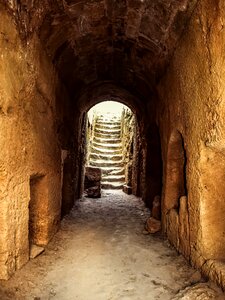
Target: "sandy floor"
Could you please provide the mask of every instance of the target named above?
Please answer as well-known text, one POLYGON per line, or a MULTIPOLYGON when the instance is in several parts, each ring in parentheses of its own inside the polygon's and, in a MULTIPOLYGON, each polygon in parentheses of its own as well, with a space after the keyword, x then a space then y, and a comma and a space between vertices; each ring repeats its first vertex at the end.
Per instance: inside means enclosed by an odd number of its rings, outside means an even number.
POLYGON ((101 199, 83 199, 79 201, 73 211, 62 222, 61 229, 56 235, 43 254, 32 260, 10 280, 6 282, 0 282, 0 300, 15 299, 26 299, 45 300, 49 299, 66 300, 112 300, 179 299, 193 300, 198 299, 225 299, 225 295, 211 283, 205 283, 198 272, 190 268, 184 259, 176 253, 160 235, 143 235, 144 222, 149 215, 148 211, 137 197, 125 195, 121 192, 106 191, 101 199))

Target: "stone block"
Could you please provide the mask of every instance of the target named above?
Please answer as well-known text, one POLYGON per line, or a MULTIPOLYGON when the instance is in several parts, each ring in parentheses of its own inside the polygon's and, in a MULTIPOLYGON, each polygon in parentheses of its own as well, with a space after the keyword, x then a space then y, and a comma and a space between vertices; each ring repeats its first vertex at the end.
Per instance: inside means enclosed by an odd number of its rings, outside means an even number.
POLYGON ((161 222, 152 217, 150 217, 146 222, 145 228, 148 232, 153 234, 154 233, 159 232, 161 229, 161 222))
POLYGON ((91 187, 86 190, 86 196, 90 198, 100 198, 101 196, 101 185, 97 186, 91 187))
POLYGON ((129 195, 132 194, 132 187, 131 187, 127 185, 123 185, 123 192, 129 195))
POLYGON ((168 238, 172 245, 177 249, 179 248, 179 232, 178 234, 179 226, 179 218, 178 211, 175 209, 171 209, 168 214, 167 217, 167 232, 168 238))
POLYGON ((179 250, 184 256, 188 258, 190 254, 190 250, 189 231, 189 219, 187 205, 187 198, 186 196, 182 196, 180 199, 179 218, 179 250))
POLYGON ((128 163, 125 168, 125 180, 128 186, 130 186, 132 182, 132 161, 128 163))
POLYGON ((100 168, 92 167, 86 167, 85 174, 85 179, 84 184, 85 194, 87 197, 94 198, 100 198, 101 196, 101 170, 100 168))
POLYGON ((203 264, 201 270, 204 276, 205 276, 208 278, 209 278, 215 282, 225 290, 225 261, 213 260, 210 259, 203 264))
POLYGON ((30 251, 30 258, 33 259, 37 257, 39 255, 45 251, 45 250, 44 248, 33 244, 32 246, 31 244, 30 251))
POLYGON ((90 184, 92 184, 92 182, 97 182, 101 181, 101 170, 100 168, 92 167, 86 167, 85 170, 85 182, 87 185, 90 181, 90 184))

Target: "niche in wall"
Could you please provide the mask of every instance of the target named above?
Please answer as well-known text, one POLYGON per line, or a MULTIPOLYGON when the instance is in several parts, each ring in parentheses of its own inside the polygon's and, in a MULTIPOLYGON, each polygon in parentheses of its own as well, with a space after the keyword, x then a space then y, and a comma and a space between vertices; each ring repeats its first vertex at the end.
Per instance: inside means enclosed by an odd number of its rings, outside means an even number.
POLYGON ((186 153, 185 153, 183 137, 179 131, 176 130, 172 132, 169 140, 166 160, 165 179, 165 186, 163 196, 163 230, 167 235, 170 242, 175 246, 177 250, 183 254, 188 258, 190 253, 189 230, 189 225, 188 204, 187 200, 186 177, 186 153))
POLYGON ((29 212, 29 242, 30 246, 33 244, 38 245, 42 245, 42 232, 43 224, 41 216, 43 214, 41 213, 45 205, 46 194, 47 192, 46 190, 45 175, 35 174, 30 177, 30 191, 29 212))
POLYGON ((179 207, 179 200, 181 196, 185 196, 187 192, 186 189, 186 174, 185 170, 186 166, 186 158, 183 139, 182 135, 179 131, 175 130, 171 135, 169 140, 168 147, 166 163, 165 186, 164 199, 163 207, 166 214, 171 208, 178 209, 179 207))

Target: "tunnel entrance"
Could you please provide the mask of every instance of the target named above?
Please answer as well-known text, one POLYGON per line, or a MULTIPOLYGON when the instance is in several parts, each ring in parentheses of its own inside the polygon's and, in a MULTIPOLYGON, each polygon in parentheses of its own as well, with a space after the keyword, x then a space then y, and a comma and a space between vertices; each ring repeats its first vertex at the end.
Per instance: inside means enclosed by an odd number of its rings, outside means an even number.
POLYGON ((101 177, 101 182, 97 184, 97 177, 94 178, 96 189, 100 187, 103 189, 123 189, 129 186, 131 194, 132 170, 133 146, 134 133, 135 117, 132 111, 126 105, 113 101, 104 101, 90 108, 87 114, 87 129, 86 133, 87 137, 86 165, 85 186, 85 190, 90 189, 90 172, 92 172, 92 178, 93 176, 93 168, 101 177))

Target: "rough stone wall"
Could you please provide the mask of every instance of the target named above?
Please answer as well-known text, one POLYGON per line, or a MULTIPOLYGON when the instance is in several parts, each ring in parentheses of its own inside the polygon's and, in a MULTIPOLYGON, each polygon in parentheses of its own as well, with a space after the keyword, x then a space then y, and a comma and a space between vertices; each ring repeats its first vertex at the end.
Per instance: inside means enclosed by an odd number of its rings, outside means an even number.
POLYGON ((142 134, 143 162, 143 171, 144 177, 143 175, 142 194, 142 198, 148 207, 152 208, 153 203, 155 196, 161 196, 162 184, 162 163, 161 150, 159 129, 155 122, 150 122, 150 117, 148 117, 148 121, 144 121, 144 126, 142 134))
POLYGON ((146 149, 145 145, 143 143, 140 125, 138 121, 135 123, 134 130, 133 153, 132 172, 132 193, 137 196, 142 196, 143 192, 143 188, 145 183, 144 168, 145 163, 144 156, 146 149))
POLYGON ((75 114, 74 123, 74 133, 73 137, 72 158, 72 174, 73 196, 73 201, 69 204, 71 209, 74 203, 74 202, 82 196, 84 185, 85 164, 86 158, 86 130, 87 116, 86 111, 82 113, 78 112, 75 114))
POLYGON ((0 278, 6 279, 29 260, 29 235, 32 243, 46 245, 57 229, 60 218, 61 194, 61 153, 57 135, 56 112, 55 107, 57 87, 59 83, 55 72, 44 52, 36 35, 26 42, 22 43, 13 21, 2 6, 0 7, 0 116, 1 137, 0 142, 0 208, 1 212, 0 221, 0 278))
POLYGON ((122 113, 121 122, 121 129, 122 147, 123 157, 125 169, 125 184, 129 186, 133 185, 132 184, 132 171, 133 151, 134 130, 135 124, 135 116, 132 111, 128 108, 124 108, 122 113))
POLYGON ((225 175, 225 95, 224 91, 225 73, 225 5, 224 1, 200 0, 193 14, 189 25, 184 32, 165 75, 158 86, 159 100, 158 120, 160 128, 164 169, 163 174, 163 221, 164 231, 170 233, 169 238, 176 248, 191 260, 192 264, 202 269, 205 273, 225 287, 225 282, 221 270, 221 264, 217 262, 225 259, 225 220, 224 216, 225 212, 225 190, 224 185, 225 175), (171 190, 171 182, 179 184, 178 175, 178 161, 182 161, 182 151, 177 151, 178 143, 174 143, 174 134, 177 130, 182 137, 186 163, 183 170, 187 192, 187 196, 182 197, 185 192, 179 192, 178 189, 171 190), (166 208, 167 203, 173 204, 166 208), (167 171, 172 169, 172 173, 167 171))
POLYGON ((90 111, 87 113, 88 117, 87 115, 86 133, 86 166, 88 166, 90 158, 90 153, 93 140, 94 136, 94 132, 97 118, 98 116, 95 110, 91 111, 90 111))

